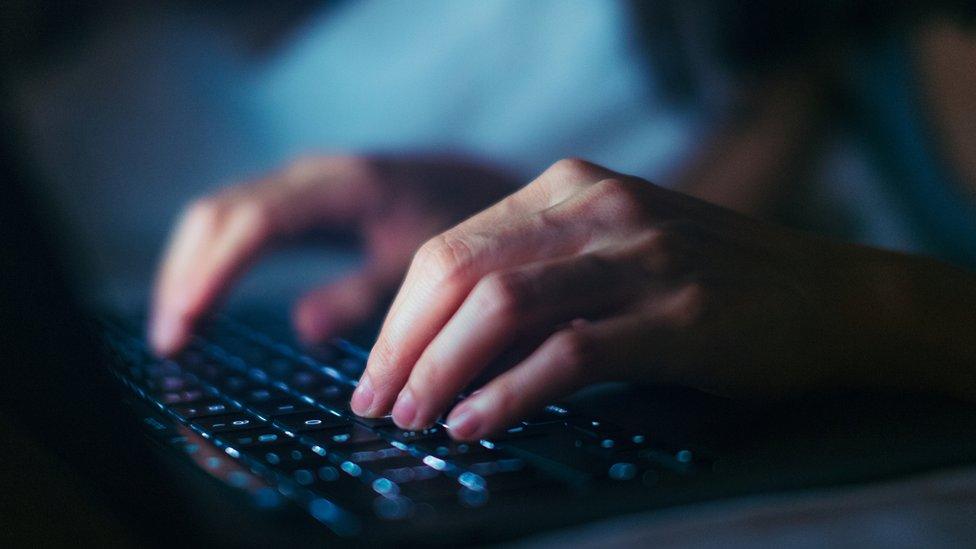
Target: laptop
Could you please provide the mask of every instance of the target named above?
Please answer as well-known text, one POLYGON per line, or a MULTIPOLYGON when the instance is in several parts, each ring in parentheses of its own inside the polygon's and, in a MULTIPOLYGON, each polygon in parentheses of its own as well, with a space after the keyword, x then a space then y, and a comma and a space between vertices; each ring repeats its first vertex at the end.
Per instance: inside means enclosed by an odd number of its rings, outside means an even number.
POLYGON ((17 541, 70 543, 80 539, 158 545, 217 543, 222 545, 421 544, 467 545, 509 541, 616 516, 752 494, 874 480, 976 460, 976 413, 969 404, 922 396, 909 400, 897 395, 831 395, 771 405, 741 404, 675 387, 600 386, 544 408, 497 436, 474 443, 452 442, 440 424, 422 431, 401 431, 388 420, 358 418, 348 410, 348 399, 368 354, 368 343, 339 339, 313 350, 296 344, 272 314, 218 315, 176 360, 160 360, 147 351, 142 316, 83 308, 70 274, 82 266, 67 252, 71 237, 59 223, 14 131, 7 131, 3 143, 2 255, 3 277, 0 286, 5 381, 0 386, 0 415, 8 456, 3 465, 5 536, 17 541))

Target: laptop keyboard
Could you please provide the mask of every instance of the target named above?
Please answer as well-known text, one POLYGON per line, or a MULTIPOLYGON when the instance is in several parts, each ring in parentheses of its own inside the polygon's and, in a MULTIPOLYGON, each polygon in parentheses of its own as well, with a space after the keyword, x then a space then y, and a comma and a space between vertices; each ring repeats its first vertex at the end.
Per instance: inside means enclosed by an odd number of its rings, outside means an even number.
POLYGON ((649 436, 598 419, 578 414, 565 405, 551 405, 497 437, 473 443, 453 442, 442 422, 422 431, 401 431, 389 418, 371 419, 358 417, 348 409, 349 398, 366 361, 367 351, 344 339, 312 352, 294 347, 229 318, 220 318, 204 336, 196 336, 188 350, 175 360, 160 360, 148 353, 140 329, 117 322, 106 322, 107 342, 121 359, 114 372, 141 399, 195 433, 265 481, 279 494, 299 504, 313 517, 341 535, 356 535, 370 520, 405 521, 425 513, 476 511, 509 494, 532 493, 580 493, 590 483, 637 483, 665 475, 686 476, 693 473, 695 464, 689 451, 659 448, 649 436))

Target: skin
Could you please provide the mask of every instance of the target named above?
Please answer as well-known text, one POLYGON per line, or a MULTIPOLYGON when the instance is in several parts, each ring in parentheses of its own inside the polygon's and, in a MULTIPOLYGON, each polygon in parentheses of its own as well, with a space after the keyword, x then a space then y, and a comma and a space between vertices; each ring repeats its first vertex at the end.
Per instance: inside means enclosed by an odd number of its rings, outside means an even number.
MULTIPOLYGON (((733 397, 774 398, 819 389, 861 387, 940 391, 965 396, 976 394, 974 320, 976 280, 970 273, 930 260, 831 242, 769 224, 580 160, 560 160, 532 182, 418 247, 350 404, 355 412, 369 417, 391 414, 399 426, 415 430, 446 414, 451 436, 474 440, 504 429, 547 403, 593 382, 615 380, 682 384, 733 397), (456 397, 477 378, 490 372, 503 353, 514 350, 515 363, 451 409, 456 397)), ((407 173, 431 174, 432 164, 401 162, 381 172, 362 160, 328 158, 190 206, 160 270, 151 334, 153 344, 162 355, 178 352, 196 323, 236 274, 268 244, 323 224, 359 223, 373 258, 362 273, 312 294, 296 307, 296 326, 312 340, 323 334, 304 320, 308 309, 323 317, 354 322, 360 313, 334 294, 369 295, 360 284, 397 281, 399 275, 373 278, 375 272, 397 272, 430 226, 420 220, 459 218, 459 211, 432 213, 401 197, 376 210, 362 208, 386 192, 420 193, 435 177, 404 178, 407 173), (165 333, 176 319, 178 338, 165 333), (404 239, 401 247, 380 245, 404 239)), ((474 169, 486 197, 501 191, 508 181, 474 169)))
POLYGON ((155 351, 164 357, 178 353, 187 343, 195 326, 213 309, 238 276, 268 248, 320 230, 350 231, 362 240, 367 258, 363 269, 308 293, 294 308, 294 325, 302 340, 319 342, 367 319, 396 288, 415 250, 423 241, 511 191, 516 185, 514 177, 497 169, 455 158, 433 157, 369 157, 331 156, 300 159, 282 170, 255 181, 236 186, 189 204, 179 219, 161 263, 154 288, 148 337, 155 351))
POLYGON ((821 240, 768 224, 585 162, 571 159, 559 162, 517 193, 425 243, 417 253, 389 313, 352 401, 353 411, 370 417, 390 413, 399 426, 413 430, 428 425, 450 410, 446 424, 457 439, 478 439, 509 426, 555 399, 593 382, 618 380, 683 384, 734 397, 778 398, 801 391, 843 387, 883 387, 901 390, 940 390, 965 395, 974 388, 972 362, 976 357, 976 345, 964 334, 976 327, 966 312, 976 305, 976 280, 969 274, 932 261, 821 240), (506 350, 543 335, 542 343, 451 410, 455 397, 506 350), (951 300, 940 296, 948 286, 958 290, 951 300), (939 368, 928 367, 939 356, 939 368))
MULTIPOLYGON (((439 157, 326 157, 306 159, 265 178, 195 202, 184 213, 165 256, 156 285, 149 338, 159 355, 175 355, 186 343, 195 325, 213 308, 237 275, 267 247, 319 229, 348 229, 362 237, 368 259, 362 271, 314 291, 295 306, 294 322, 300 337, 319 342, 367 318, 402 281, 351 405, 355 412, 369 417, 390 414, 401 428, 420 428, 446 415, 450 434, 457 439, 478 439, 509 426, 539 407, 592 382, 615 380, 682 384, 733 397, 770 399, 821 389, 862 388, 937 392, 970 399, 976 396, 976 319, 976 276, 933 260, 827 241, 756 220, 784 194, 822 122, 824 82, 809 79, 810 71, 786 71, 758 88, 767 91, 720 128, 675 180, 685 195, 575 159, 561 161, 515 193, 515 179, 497 169, 439 157), (455 407, 457 395, 485 377, 491 380, 455 407), (515 364, 499 374, 499 362, 515 364)), ((971 56, 953 26, 936 25, 920 35, 920 62, 935 124, 963 181, 973 189, 965 128, 971 118, 965 79, 956 78, 971 56)))

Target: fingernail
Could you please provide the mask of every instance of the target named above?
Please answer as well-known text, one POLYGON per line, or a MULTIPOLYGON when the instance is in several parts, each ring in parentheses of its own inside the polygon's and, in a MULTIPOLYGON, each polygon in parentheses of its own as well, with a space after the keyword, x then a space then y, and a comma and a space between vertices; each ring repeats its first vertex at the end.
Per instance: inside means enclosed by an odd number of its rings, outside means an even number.
POLYGON ((410 389, 404 389, 399 395, 393 408, 392 415, 395 423, 402 428, 407 429, 412 429, 414 420, 417 414, 417 409, 413 394, 410 389))
POLYGON ((448 419, 447 426, 450 432, 455 438, 464 439, 469 439, 474 437, 477 433, 480 426, 480 415, 468 403, 462 403, 453 411, 448 419))
POLYGON ((350 405, 354 413, 358 415, 365 416, 369 411, 374 399, 374 393, 369 376, 364 375, 360 380, 358 385, 351 398, 350 405))

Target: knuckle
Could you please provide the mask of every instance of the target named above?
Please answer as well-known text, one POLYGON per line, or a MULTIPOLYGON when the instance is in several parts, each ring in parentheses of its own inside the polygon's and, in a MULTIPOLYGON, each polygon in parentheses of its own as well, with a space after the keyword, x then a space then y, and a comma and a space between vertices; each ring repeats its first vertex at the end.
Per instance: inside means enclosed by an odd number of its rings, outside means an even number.
POLYGON ((303 179, 314 176, 320 173, 328 160, 324 158, 315 156, 300 156, 289 163, 285 170, 285 175, 290 178, 299 179, 303 179))
POLYGON ((565 158, 553 163, 529 186, 537 188, 543 193, 548 195, 548 200, 552 206, 565 198, 567 193, 571 194, 602 177, 612 176, 613 172, 584 160, 577 158, 565 158), (562 196, 559 200, 553 198, 562 196))
POLYGON ((392 346, 383 342, 378 342, 370 354, 375 354, 375 363, 371 356, 369 371, 370 379, 376 391, 386 391, 393 388, 392 377, 391 373, 396 369, 401 357, 392 346))
POLYGON ((169 313, 174 320, 181 325, 186 326, 191 326, 205 313, 205 303, 194 295, 192 299, 186 300, 173 304, 169 313))
POLYGON ((269 234, 273 229, 273 210, 266 202, 253 198, 247 198, 241 200, 234 205, 231 215, 236 223, 240 224, 248 234, 256 237, 260 237, 269 234))
POLYGON ((580 158, 571 157, 561 159, 552 164, 546 171, 550 174, 559 177, 579 177, 591 172, 597 167, 593 164, 580 158))
POLYGON ((663 275, 668 276, 680 274, 692 268, 689 255, 691 248, 686 235, 681 231, 669 226, 660 225, 642 232, 637 239, 636 244, 630 251, 640 258, 640 263, 646 271, 653 275, 663 275))
POLYGON ((429 240, 421 246, 416 255, 414 261, 416 266, 424 271, 432 274, 438 280, 445 282, 450 282, 465 276, 473 261, 473 256, 470 247, 463 238, 449 233, 444 233, 429 240))
POLYGON ((629 284, 631 258, 624 255, 614 250, 599 250, 590 252, 585 252, 577 256, 576 261, 577 266, 587 279, 594 282, 585 283, 580 289, 586 288, 593 292, 597 283, 602 287, 615 287, 619 284, 629 284))
POLYGON ((675 241, 675 237, 673 233, 662 228, 654 228, 645 232, 640 239, 639 249, 644 253, 658 255, 669 255, 674 251, 675 241))
POLYGON ((637 248, 637 252, 648 261, 650 265, 659 267, 654 271, 670 272, 670 268, 674 266, 678 258, 678 238, 673 232, 660 228, 654 228, 645 232, 640 238, 637 248))
POLYGON ((504 319, 508 319, 518 315, 524 308, 529 295, 526 278, 517 272, 496 272, 488 275, 479 282, 476 291, 480 306, 491 316, 504 319))
POLYGON ((709 305, 711 301, 711 297, 707 288, 701 282, 693 282, 687 284, 679 290, 671 310, 671 317, 673 322, 680 327, 687 327, 697 324, 706 314, 709 305))
POLYGON ((611 178, 602 180, 595 185, 595 199, 598 203, 599 209, 614 220, 627 224, 636 224, 646 220, 646 214, 642 198, 641 185, 633 181, 621 178, 611 178))
POLYGON ((324 176, 329 176, 333 175, 345 177, 352 177, 375 176, 379 169, 380 162, 376 159, 368 156, 358 155, 338 155, 322 156, 311 155, 297 157, 289 163, 283 172, 285 178, 298 182, 306 182, 318 180, 324 176))
POLYGON ((425 364, 418 364, 410 373, 403 390, 409 390, 419 401, 427 401, 437 397, 444 390, 446 377, 445 376, 445 369, 436 363, 429 363, 425 364))
POLYGON ((503 376, 496 379, 495 385, 492 389, 493 410, 506 411, 517 410, 520 398, 518 397, 523 393, 519 389, 515 380, 510 376, 503 376))
POLYGON ((591 252, 580 255, 578 259, 588 272, 594 273, 596 277, 605 280, 612 280, 615 274, 619 272, 620 262, 620 258, 604 252, 591 252))
POLYGON ((185 208, 183 216, 187 223, 197 224, 206 227, 211 228, 217 225, 223 216, 225 209, 225 205, 224 201, 216 197, 211 196, 198 199, 188 204, 185 208))
POLYGON ((567 330, 558 333, 553 338, 552 343, 556 357, 554 362, 560 367, 574 372, 578 375, 582 374, 593 358, 594 349, 592 340, 579 330, 567 330))

